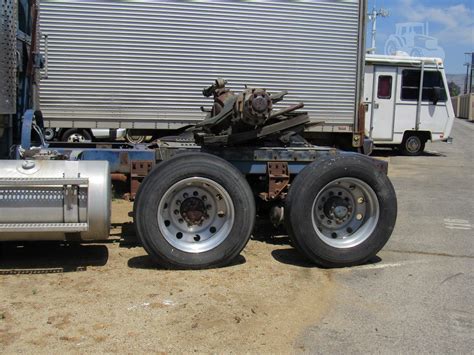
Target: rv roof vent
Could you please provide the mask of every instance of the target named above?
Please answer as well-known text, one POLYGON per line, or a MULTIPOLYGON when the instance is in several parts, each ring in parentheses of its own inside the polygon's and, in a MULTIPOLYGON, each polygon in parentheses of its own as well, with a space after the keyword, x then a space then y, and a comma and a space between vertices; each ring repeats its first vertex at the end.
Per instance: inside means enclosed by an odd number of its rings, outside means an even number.
POLYGON ((401 51, 396 51, 395 54, 396 56, 409 57, 409 54, 407 52, 401 51))

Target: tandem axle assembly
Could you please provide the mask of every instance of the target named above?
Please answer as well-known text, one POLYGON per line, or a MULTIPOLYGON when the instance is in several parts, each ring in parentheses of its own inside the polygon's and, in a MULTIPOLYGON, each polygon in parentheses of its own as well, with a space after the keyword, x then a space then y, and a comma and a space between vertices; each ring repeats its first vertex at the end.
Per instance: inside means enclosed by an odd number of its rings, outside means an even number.
MULTIPOLYGON (((304 104, 275 108, 287 92, 272 94, 261 88, 247 88, 238 95, 225 88, 225 80, 219 79, 202 93, 207 97, 213 96, 214 102, 205 119, 179 136, 164 138, 146 146, 97 149, 84 144, 76 147, 34 147, 24 141, 18 151, 19 157, 42 165, 37 173, 28 173, 20 168, 24 161, 0 161, 0 212, 0 240, 62 240, 74 237, 80 240, 102 239, 108 235, 102 228, 110 223, 110 188, 109 167, 112 173, 131 173, 122 169, 124 156, 148 162, 145 171, 136 182, 139 187, 135 198, 133 215, 137 234, 144 248, 154 260, 166 267, 196 269, 222 266, 231 262, 243 249, 251 236, 256 218, 270 218, 273 224, 284 224, 295 248, 314 263, 327 267, 338 267, 360 264, 372 258, 387 242, 395 225, 397 210, 396 194, 387 176, 387 163, 359 154, 311 145, 299 135, 310 121, 307 113, 299 111, 304 104), (33 218, 16 213, 20 208, 41 211, 33 218), (74 181, 67 181, 58 171, 74 169, 74 181), (16 230, 6 228, 15 224, 28 226, 28 230, 16 230), (67 223, 81 225, 82 230, 66 230, 67 223), (70 208, 77 208, 77 221, 71 222, 70 208), (55 198, 41 200, 36 197, 45 194, 55 198), (52 223, 56 225, 57 231, 45 230, 52 223), (10 199, 12 192, 16 191, 18 198, 10 199), (42 184, 40 179, 48 179, 49 185, 42 184), (89 160, 108 160, 108 162, 97 162, 89 160)), ((32 118, 29 129, 36 124, 32 118)))

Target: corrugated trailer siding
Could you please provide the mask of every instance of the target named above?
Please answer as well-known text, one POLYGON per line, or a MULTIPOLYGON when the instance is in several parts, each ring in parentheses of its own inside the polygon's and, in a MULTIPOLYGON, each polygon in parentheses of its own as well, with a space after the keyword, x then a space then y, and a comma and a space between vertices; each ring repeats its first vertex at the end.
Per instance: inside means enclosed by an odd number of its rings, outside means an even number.
POLYGON ((313 120, 347 124, 353 122, 357 82, 359 19, 359 1, 313 1, 309 2, 275 1, 250 2, 234 1, 199 2, 183 1, 123 2, 119 1, 99 2, 60 2, 41 0, 41 31, 48 35, 48 79, 42 82, 41 107, 47 120, 53 125, 59 120, 76 121, 76 125, 133 127, 164 127, 173 122, 183 123, 202 119, 201 105, 210 106, 211 101, 201 95, 202 88, 211 84, 215 78, 222 77, 228 80, 232 89, 241 90, 245 84, 276 91, 287 89, 291 93, 284 102, 289 103, 304 101, 313 120))

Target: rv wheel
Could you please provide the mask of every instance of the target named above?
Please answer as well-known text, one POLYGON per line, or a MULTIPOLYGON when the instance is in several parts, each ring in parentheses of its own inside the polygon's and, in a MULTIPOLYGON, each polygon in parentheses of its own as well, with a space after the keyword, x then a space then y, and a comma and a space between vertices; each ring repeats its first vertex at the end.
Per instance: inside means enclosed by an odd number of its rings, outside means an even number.
POLYGON ((76 129, 72 128, 74 129, 69 129, 64 132, 61 136, 61 140, 64 142, 73 143, 81 143, 90 142, 92 141, 92 137, 90 133, 86 130, 80 129, 76 129))
POLYGON ((308 166, 294 179, 287 197, 285 213, 285 222, 291 239, 296 248, 311 261, 324 267, 340 267, 361 264, 373 257, 387 243, 396 222, 397 204, 395 192, 387 176, 376 168, 369 157, 358 155, 333 157, 314 162, 308 166))
POLYGON ((409 156, 416 156, 421 155, 424 150, 425 146, 425 140, 420 137, 419 135, 413 134, 406 134, 402 143, 400 147, 403 154, 409 156))
POLYGON ((168 268, 176 268, 197 269, 223 266, 231 262, 247 244, 254 226, 255 214, 255 202, 253 194, 245 178, 236 168, 226 161, 213 155, 201 153, 188 153, 178 155, 171 159, 161 163, 144 179, 135 200, 134 215, 137 233, 145 249, 154 260, 168 268))

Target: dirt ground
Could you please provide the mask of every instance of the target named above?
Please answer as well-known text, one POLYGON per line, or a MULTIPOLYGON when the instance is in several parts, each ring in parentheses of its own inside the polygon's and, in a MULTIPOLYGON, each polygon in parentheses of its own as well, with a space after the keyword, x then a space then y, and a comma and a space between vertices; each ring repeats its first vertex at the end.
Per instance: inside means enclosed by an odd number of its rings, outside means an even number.
POLYGON ((0 280, 0 349, 1 353, 60 352, 222 352, 287 352, 293 349, 295 339, 304 327, 318 320, 328 309, 338 287, 331 275, 332 271, 309 267, 289 245, 286 238, 276 238, 268 242, 252 240, 233 265, 221 269, 198 271, 170 271, 160 269, 149 259, 144 250, 133 241, 133 226, 125 223, 122 231, 121 223, 130 221, 129 212, 133 204, 117 199, 113 204, 113 227, 109 243, 71 246, 40 243, 21 247, 2 245, 0 280))

